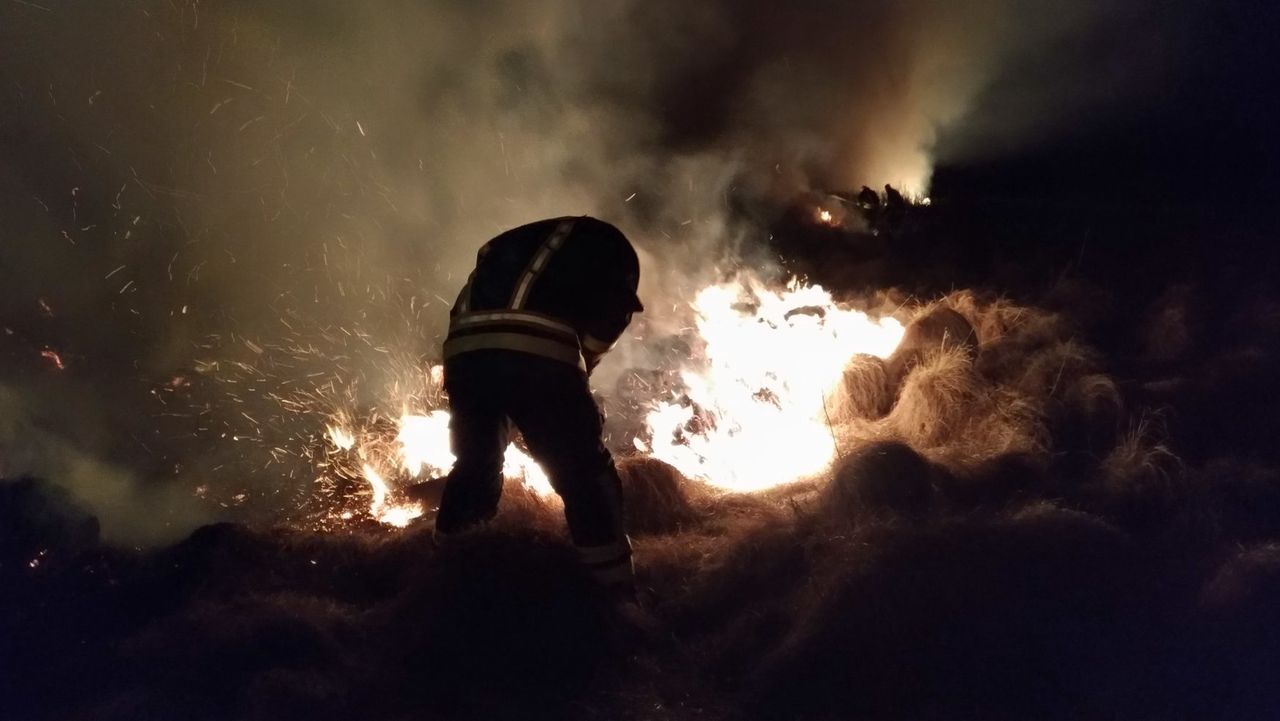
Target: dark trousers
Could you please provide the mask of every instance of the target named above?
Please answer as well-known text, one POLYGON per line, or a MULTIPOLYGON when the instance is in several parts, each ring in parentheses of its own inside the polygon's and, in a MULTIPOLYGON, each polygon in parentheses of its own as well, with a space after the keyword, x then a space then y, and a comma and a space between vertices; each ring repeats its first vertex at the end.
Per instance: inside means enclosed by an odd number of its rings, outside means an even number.
POLYGON ((438 533, 455 533, 494 517, 501 494, 503 457, 509 441, 511 422, 520 430, 533 458, 542 466, 562 500, 570 534, 582 558, 601 582, 610 584, 631 582, 630 546, 624 531, 621 483, 611 455, 603 445, 601 419, 585 374, 579 369, 559 361, 510 350, 480 350, 455 356, 445 363, 445 383, 451 406, 451 440, 456 462, 447 480, 436 522, 438 533))

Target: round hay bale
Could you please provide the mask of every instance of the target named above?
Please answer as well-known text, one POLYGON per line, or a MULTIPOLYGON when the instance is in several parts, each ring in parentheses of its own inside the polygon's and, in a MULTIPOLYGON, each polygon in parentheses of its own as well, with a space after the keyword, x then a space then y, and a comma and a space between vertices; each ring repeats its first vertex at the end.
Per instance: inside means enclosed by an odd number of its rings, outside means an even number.
POLYGON ((845 368, 839 388, 827 400, 829 413, 834 421, 841 422, 853 419, 864 419, 871 420, 883 417, 892 406, 894 398, 890 387, 888 373, 885 361, 873 355, 859 354, 854 357, 845 368))
POLYGON ((1238 613, 1243 608, 1251 606, 1273 610, 1280 604, 1280 543, 1265 543, 1242 549, 1224 563, 1202 589, 1200 600, 1203 606, 1210 609, 1229 609, 1232 614, 1238 613))
POLYGON ((1082 417, 1114 431, 1122 416, 1124 408, 1123 398, 1115 382, 1107 375, 1094 373, 1081 377, 1067 389, 1063 396, 1064 403, 1078 412, 1082 417))
POLYGON ((1105 375, 1094 373, 1075 379, 1060 393, 1060 398, 1049 403, 1047 417, 1056 448, 1060 454, 1066 454, 1063 460, 1083 466, 1096 462, 1096 458, 1107 455, 1117 442, 1124 415, 1124 401, 1114 381, 1105 375))
POLYGON ((960 313, 946 306, 936 305, 917 315, 906 327, 902 341, 886 363, 890 384, 896 388, 913 368, 929 354, 940 349, 959 349, 971 359, 977 357, 979 346, 978 337, 972 326, 960 313))
POLYGON ((917 516, 925 512, 932 503, 935 476, 938 470, 926 459, 909 446, 896 440, 870 444, 837 464, 826 496, 828 508, 833 515, 843 518, 857 512, 887 510, 910 516, 917 516))
POLYGON ((1276 609, 1280 607, 1280 544, 1268 543, 1242 549, 1232 558, 1228 559, 1201 590, 1198 625, 1210 643, 1207 648, 1211 668, 1218 669, 1215 685, 1225 691, 1215 696, 1215 704, 1227 713, 1221 718, 1271 718, 1280 706, 1280 690, 1274 682, 1275 670, 1280 664, 1280 625, 1275 623, 1276 609))
POLYGON ((697 515, 686 493, 687 479, 674 467, 660 460, 649 457, 630 457, 617 462, 625 505, 625 521, 628 532, 637 535, 672 533, 696 519, 697 515))
POLYGON ((957 508, 995 507, 1005 505, 1016 497, 1037 485, 1044 477, 1046 461, 1043 457, 1024 452, 1011 452, 984 460, 971 467, 963 468, 951 474, 939 474, 938 490, 948 503, 957 508))
POLYGON ((922 359, 907 377, 888 419, 902 436, 914 444, 929 448, 940 446, 964 432, 969 425, 968 420, 980 407, 981 382, 974 370, 968 353, 959 347, 937 352, 922 359))

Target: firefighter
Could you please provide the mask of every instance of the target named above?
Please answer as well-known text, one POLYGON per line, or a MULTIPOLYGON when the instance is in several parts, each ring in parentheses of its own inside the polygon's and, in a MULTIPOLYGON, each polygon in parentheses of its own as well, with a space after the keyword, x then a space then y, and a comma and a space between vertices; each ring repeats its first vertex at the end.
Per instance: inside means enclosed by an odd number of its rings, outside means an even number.
POLYGON ((562 499, 569 531, 580 558, 601 585, 624 596, 635 594, 630 542, 624 531, 620 477, 602 438, 602 419, 587 382, 591 373, 643 307, 637 295, 640 265, 635 251, 623 233, 607 222, 584 216, 541 220, 501 233, 479 249, 476 266, 453 306, 448 336, 444 343, 444 385, 451 403, 451 439, 456 462, 445 483, 436 522, 436 534, 447 537, 493 518, 502 492, 502 466, 512 424, 520 430, 532 455, 547 472, 553 487, 562 499))
POLYGON ((889 230, 893 231, 898 229, 906 215, 908 205, 902 193, 887 183, 884 187, 885 200, 884 207, 884 218, 889 230))

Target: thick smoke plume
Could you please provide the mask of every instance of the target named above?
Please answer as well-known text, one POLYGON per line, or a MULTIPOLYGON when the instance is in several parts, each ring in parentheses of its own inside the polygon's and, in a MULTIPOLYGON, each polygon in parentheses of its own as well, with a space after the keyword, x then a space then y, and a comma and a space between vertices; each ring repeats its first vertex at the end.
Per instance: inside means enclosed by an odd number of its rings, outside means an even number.
POLYGON ((223 506, 270 509, 292 502, 310 479, 307 464, 277 452, 300 429, 271 396, 300 388, 352 384, 357 394, 385 394, 390 368, 434 355, 449 304, 477 246, 497 231, 545 215, 592 213, 619 223, 646 252, 646 296, 657 320, 731 258, 747 254, 763 230, 734 210, 743 197, 766 207, 810 188, 851 188, 888 182, 915 193, 926 192, 937 147, 970 156, 993 126, 1025 140, 1062 109, 1097 102, 1062 49, 1081 43, 1111 46, 1140 12, 1044 11, 1048 3, 938 3, 604 2, 198 2, 42 0, 0 6, 0 314, 5 407, 58 406, 45 430, 31 434, 32 413, 14 413, 0 444, 6 471, 54 475, 123 529, 146 504, 95 503, 94 483, 45 460, 70 447, 119 471, 122 489, 177 478, 183 491, 231 486, 239 493, 211 493, 223 506), (1021 104, 1010 89, 1053 68, 1064 92, 1021 104))

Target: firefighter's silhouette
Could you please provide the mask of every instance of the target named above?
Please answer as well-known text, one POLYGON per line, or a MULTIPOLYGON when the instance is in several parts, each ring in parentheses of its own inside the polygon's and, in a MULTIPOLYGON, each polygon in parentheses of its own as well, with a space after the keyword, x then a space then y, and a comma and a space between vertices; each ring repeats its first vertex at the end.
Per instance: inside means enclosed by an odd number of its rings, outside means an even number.
POLYGON ((902 193, 887 183, 884 187, 885 197, 883 216, 889 230, 897 230, 906 216, 908 205, 902 193))
POLYGON ((570 534, 581 558, 600 584, 625 592, 634 586, 630 543, 624 531, 620 480, 611 455, 602 443, 602 421, 588 384, 588 376, 643 307, 638 298, 639 261, 627 237, 611 224, 586 216, 549 219, 528 224, 499 234, 479 250, 475 268, 452 309, 449 332, 444 345, 445 387, 451 403, 451 439, 456 462, 446 481, 436 521, 436 533, 446 537, 494 517, 501 492, 503 457, 513 423, 521 432, 532 456, 543 466, 562 501, 570 534))

